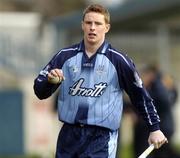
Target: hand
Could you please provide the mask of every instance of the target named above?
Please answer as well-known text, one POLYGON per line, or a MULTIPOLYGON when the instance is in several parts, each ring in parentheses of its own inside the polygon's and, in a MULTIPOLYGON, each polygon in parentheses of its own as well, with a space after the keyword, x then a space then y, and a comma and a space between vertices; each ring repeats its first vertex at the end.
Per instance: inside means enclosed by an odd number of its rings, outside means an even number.
POLYGON ((157 131, 152 132, 151 131, 148 139, 148 143, 150 144, 154 144, 155 149, 156 149, 160 148, 163 144, 168 143, 168 141, 166 137, 164 135, 160 130, 155 130, 157 131))
POLYGON ((60 81, 66 80, 65 79, 65 78, 61 69, 59 69, 55 68, 57 69, 52 69, 48 74, 48 81, 51 82, 53 78, 54 78, 58 77, 60 81))

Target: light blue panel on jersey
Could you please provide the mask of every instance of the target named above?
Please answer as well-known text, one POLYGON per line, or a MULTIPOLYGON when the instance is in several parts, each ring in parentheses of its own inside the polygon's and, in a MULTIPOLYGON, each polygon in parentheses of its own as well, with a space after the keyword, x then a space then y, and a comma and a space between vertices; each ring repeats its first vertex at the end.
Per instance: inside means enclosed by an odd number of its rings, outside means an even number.
POLYGON ((81 71, 81 61, 83 53, 78 53, 77 55, 67 60, 64 64, 62 68, 64 76, 66 78, 64 82, 62 82, 60 89, 60 93, 58 101, 58 107, 60 120, 65 120, 65 122, 74 123, 76 114, 78 110, 79 101, 80 103, 81 101, 81 97, 77 95, 75 94, 77 93, 72 94, 73 98, 69 93, 73 87, 69 87, 69 85, 71 85, 76 84, 76 83, 80 77, 81 71), (62 92, 64 93, 61 93, 62 92))
POLYGON ((89 111, 89 117, 88 122, 94 124, 94 123, 98 125, 101 124, 102 126, 109 127, 112 129, 116 129, 119 125, 120 118, 122 111, 123 106, 122 103, 122 94, 121 90, 119 86, 117 73, 115 68, 114 66, 107 57, 103 54, 97 54, 95 67, 93 77, 94 75, 93 82, 95 86, 99 85, 99 87, 103 87, 106 86, 104 90, 102 91, 101 92, 101 96, 97 97, 91 98, 90 102, 91 108, 89 111), (95 116, 97 117, 92 117, 95 116))

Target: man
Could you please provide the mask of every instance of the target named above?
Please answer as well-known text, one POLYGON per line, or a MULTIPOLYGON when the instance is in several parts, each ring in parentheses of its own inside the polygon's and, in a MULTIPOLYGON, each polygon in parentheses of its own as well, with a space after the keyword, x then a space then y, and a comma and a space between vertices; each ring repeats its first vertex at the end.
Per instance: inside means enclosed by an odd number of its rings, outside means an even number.
POLYGON ((146 121, 150 131, 149 142, 154 144, 157 149, 163 144, 168 141, 159 128, 159 119, 151 99, 144 88, 132 61, 125 55, 116 50, 105 40, 105 36, 110 28, 110 19, 109 12, 103 7, 99 5, 90 5, 84 11, 82 23, 82 29, 84 33, 84 37, 81 42, 70 47, 60 50, 40 73, 35 80, 34 87, 35 94, 41 99, 48 98, 60 86, 60 91, 58 101, 58 112, 60 121, 65 122, 60 132, 57 143, 56 158, 74 158, 78 157, 105 158, 114 158, 116 154, 118 132, 123 108, 122 91, 125 90, 129 95, 133 103, 146 121), (55 84, 52 80, 58 76, 62 82, 55 84))

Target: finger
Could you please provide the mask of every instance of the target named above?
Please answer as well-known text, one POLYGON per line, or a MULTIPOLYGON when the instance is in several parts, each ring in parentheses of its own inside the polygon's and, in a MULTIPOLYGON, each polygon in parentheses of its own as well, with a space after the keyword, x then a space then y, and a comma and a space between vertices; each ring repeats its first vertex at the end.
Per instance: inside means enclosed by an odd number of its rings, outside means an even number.
POLYGON ((168 139, 166 137, 165 139, 165 143, 168 143, 168 139))
POLYGON ((56 73, 59 77, 61 73, 62 74, 63 73, 59 70, 61 69, 55 69, 53 70, 55 74, 56 73))
POLYGON ((55 70, 51 70, 48 74, 48 80, 53 78, 57 76, 55 72, 53 71, 55 70))
POLYGON ((161 141, 159 142, 160 146, 161 146, 166 143, 168 143, 168 141, 166 137, 161 141))
POLYGON ((166 137, 165 137, 162 143, 163 144, 168 143, 168 141, 166 137))
POLYGON ((62 77, 63 75, 63 71, 60 69, 54 69, 54 73, 55 72, 57 76, 62 77))
POLYGON ((156 150, 157 149, 160 147, 160 142, 156 141, 153 143, 156 150))
POLYGON ((51 72, 48 73, 48 78, 53 78, 54 76, 54 74, 53 76, 51 72))
POLYGON ((157 144, 157 149, 159 149, 165 142, 165 138, 163 141, 159 141, 157 144))
POLYGON ((56 69, 55 71, 54 69, 50 71, 51 76, 55 76, 56 78, 57 74, 56 69))
POLYGON ((65 77, 64 77, 62 69, 55 69, 56 72, 62 81, 66 80, 65 79, 65 77))

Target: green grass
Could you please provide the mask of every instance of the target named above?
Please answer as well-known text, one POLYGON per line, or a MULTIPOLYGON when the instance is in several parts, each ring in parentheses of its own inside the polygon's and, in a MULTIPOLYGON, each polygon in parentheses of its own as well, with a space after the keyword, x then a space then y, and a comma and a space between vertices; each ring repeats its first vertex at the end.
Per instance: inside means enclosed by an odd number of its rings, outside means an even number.
MULTIPOLYGON (((133 152, 132 145, 121 145, 119 152, 118 156, 119 154, 119 157, 117 158, 134 158, 133 154, 134 156, 133 152)), ((176 152, 177 151, 180 155, 180 144, 174 144, 173 146, 176 152)))
POLYGON ((26 155, 22 156, 0 156, 0 158, 42 158, 40 156, 36 155, 26 155))
POLYGON ((173 145, 175 150, 176 151, 180 154, 180 144, 175 144, 173 145))
POLYGON ((133 154, 132 145, 121 145, 120 150, 118 150, 119 154, 118 152, 119 157, 117 158, 133 158, 133 154))

